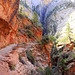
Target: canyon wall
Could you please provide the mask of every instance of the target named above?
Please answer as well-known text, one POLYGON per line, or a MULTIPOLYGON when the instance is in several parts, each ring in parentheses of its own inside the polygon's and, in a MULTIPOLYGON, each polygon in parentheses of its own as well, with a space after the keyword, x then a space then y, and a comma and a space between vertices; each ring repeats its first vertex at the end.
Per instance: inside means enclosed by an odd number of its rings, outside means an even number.
POLYGON ((16 30, 17 29, 15 24, 17 19, 16 19, 19 5, 19 0, 15 1, 15 0, 8 1, 10 0, 4 1, 6 0, 1 0, 0 3, 0 12, 1 10, 0 15, 0 47, 3 46, 4 46, 10 43, 11 38, 9 38, 13 36, 11 36, 11 32, 15 32, 16 30))
POLYGON ((15 43, 17 43, 15 44, 27 42, 36 41, 34 40, 38 38, 38 40, 41 40, 42 38, 42 30, 38 27, 34 27, 32 22, 27 18, 25 18, 21 15, 18 15, 19 1, 20 0, 16 1, 14 0, 8 1, 10 0, 4 1, 6 0, 1 0, 0 3, 0 12, 1 10, 0 15, 0 40, 1 38, 0 43, 0 47, 7 46, 8 44, 15 43), (30 26, 30 29, 32 30, 28 30, 27 28, 24 28, 28 26, 30 26), (41 38, 38 37, 39 35, 40 37, 41 38), (37 32, 37 36, 36 34, 37 32), (34 38, 33 36, 34 34, 34 38))
POLYGON ((71 29, 72 27, 74 32, 74 25, 75 19, 74 19, 75 5, 75 1, 69 1, 71 0, 67 1, 63 0, 64 1, 60 0, 56 0, 55 2, 55 0, 51 2, 51 5, 50 3, 47 9, 47 11, 45 15, 45 21, 47 26, 48 24, 47 28, 48 27, 50 31, 50 34, 54 34, 58 32, 60 32, 60 34, 64 33, 67 23, 68 22, 69 22, 71 29), (52 8, 51 9, 51 7, 52 7, 52 8))
POLYGON ((38 1, 31 0, 27 0, 26 3, 30 8, 32 11, 33 13, 34 9, 37 13, 39 17, 40 15, 40 19, 39 19, 42 24, 42 25, 44 29, 43 30, 43 34, 45 34, 52 35, 50 34, 56 35, 58 31, 59 33, 60 31, 60 35, 62 35, 59 37, 64 36, 62 34, 64 31, 66 27, 68 21, 71 27, 71 29, 72 27, 74 32, 75 28, 74 30, 74 25, 75 19, 74 21, 74 16, 75 10, 74 12, 75 8, 75 1, 73 0, 62 0, 64 1, 60 0, 36 0, 38 1))

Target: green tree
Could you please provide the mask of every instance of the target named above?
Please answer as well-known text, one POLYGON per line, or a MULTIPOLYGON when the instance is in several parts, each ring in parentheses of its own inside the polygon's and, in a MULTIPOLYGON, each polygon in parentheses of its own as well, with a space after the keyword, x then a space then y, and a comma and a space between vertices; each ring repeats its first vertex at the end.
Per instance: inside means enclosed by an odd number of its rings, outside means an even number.
POLYGON ((70 29, 70 25, 71 24, 67 23, 66 32, 67 37, 71 43, 72 36, 72 32, 73 34, 71 27, 70 29))
POLYGON ((51 70, 50 66, 47 66, 45 69, 45 75, 53 75, 52 68, 51 70))
POLYGON ((37 25, 38 27, 38 16, 36 12, 37 11, 34 11, 34 15, 32 19, 32 20, 36 27, 37 25))
POLYGON ((22 14, 22 12, 23 8, 21 6, 20 10, 20 14, 22 14))
POLYGON ((62 58, 59 63, 58 65, 60 69, 60 70, 62 73, 62 75, 64 75, 64 71, 67 71, 68 69, 63 58, 62 58))
POLYGON ((55 37, 52 35, 50 35, 49 38, 52 42, 55 42, 56 41, 56 37, 55 37))

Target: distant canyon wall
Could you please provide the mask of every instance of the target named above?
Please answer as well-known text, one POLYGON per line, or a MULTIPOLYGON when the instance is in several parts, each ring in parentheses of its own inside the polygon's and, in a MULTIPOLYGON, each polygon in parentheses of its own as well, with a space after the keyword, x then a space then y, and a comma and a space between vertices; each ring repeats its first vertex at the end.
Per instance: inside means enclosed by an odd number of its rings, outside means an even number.
POLYGON ((55 1, 57 2, 53 1, 52 1, 50 5, 48 6, 47 11, 45 15, 45 20, 43 21, 47 24, 45 25, 49 25, 46 27, 49 28, 50 32, 50 34, 48 35, 54 34, 59 31, 60 32, 62 32, 59 34, 62 34, 66 27, 68 21, 70 25, 73 29, 74 31, 75 18, 74 19, 75 13, 75 1, 67 0, 69 1, 65 0, 67 1, 63 0, 64 1, 60 0, 56 1, 58 0, 55 1))
POLYGON ((58 31, 60 32, 61 31, 60 35, 61 34, 62 34, 63 31, 68 21, 69 21, 70 25, 73 29, 74 30, 75 30, 74 27, 74 22, 75 22, 74 18, 75 14, 74 16, 75 6, 75 1, 73 0, 35 0, 37 1, 33 0, 26 0, 27 5, 29 6, 31 10, 34 10, 34 8, 40 18, 40 22, 41 22, 44 29, 43 32, 45 34, 51 35, 51 34, 55 35, 58 31))

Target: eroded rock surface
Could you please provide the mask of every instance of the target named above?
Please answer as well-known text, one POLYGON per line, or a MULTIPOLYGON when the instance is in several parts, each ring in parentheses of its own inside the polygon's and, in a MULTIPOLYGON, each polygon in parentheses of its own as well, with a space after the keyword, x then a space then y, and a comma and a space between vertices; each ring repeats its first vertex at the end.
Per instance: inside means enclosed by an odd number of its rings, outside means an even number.
POLYGON ((29 42, 35 41, 35 40, 37 37, 39 41, 40 40, 42 39, 42 30, 38 27, 34 27, 32 21, 27 18, 25 18, 21 15, 17 15, 19 6, 19 0, 15 1, 17 0, 10 0, 12 1, 6 0, 8 1, 2 0, 0 2, 0 12, 1 10, 0 15, 0 40, 1 38, 0 43, 0 48, 6 46, 11 43, 16 43, 16 44, 20 43, 29 42), (30 29, 32 30, 28 30, 24 27, 28 26, 32 27, 30 29), (41 37, 38 37, 39 36, 41 37))
POLYGON ((4 62, 0 60, 0 75, 10 75, 9 72, 9 67, 7 62, 4 62))

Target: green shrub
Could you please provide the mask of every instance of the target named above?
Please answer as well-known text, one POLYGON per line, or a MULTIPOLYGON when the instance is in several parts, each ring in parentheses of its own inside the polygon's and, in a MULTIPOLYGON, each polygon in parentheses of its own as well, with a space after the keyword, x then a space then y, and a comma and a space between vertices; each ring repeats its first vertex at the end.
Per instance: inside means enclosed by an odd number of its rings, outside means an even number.
POLYGON ((47 66, 44 71, 41 67, 37 67, 36 70, 38 73, 39 71, 39 75, 53 75, 53 73, 50 67, 51 66, 47 66))
POLYGON ((40 22, 38 26, 41 27, 42 25, 40 22))
POLYGON ((18 29, 19 32, 21 32, 21 29, 18 29))
POLYGON ((56 36, 55 38, 52 34, 50 37, 49 35, 49 39, 53 42, 56 41, 56 36))
POLYGON ((64 59, 62 58, 59 64, 59 66, 61 66, 63 68, 66 66, 65 63, 64 59))
POLYGON ((59 67, 61 67, 61 71, 62 73, 67 70, 68 70, 66 64, 65 65, 65 60, 63 58, 60 60, 59 67))
POLYGON ((19 55, 19 59, 21 59, 21 55, 19 55))
POLYGON ((24 45, 27 45, 25 44, 27 43, 23 42, 24 45))
POLYGON ((37 39, 37 41, 35 42, 39 43, 41 42, 37 39))
POLYGON ((65 62, 69 61, 69 59, 67 58, 65 58, 64 61, 65 62))
POLYGON ((36 11, 34 11, 34 16, 33 14, 32 20, 36 27, 38 26, 38 13, 37 15, 36 11))
POLYGON ((42 44, 48 44, 50 41, 47 35, 46 36, 45 35, 41 41, 42 44))
POLYGON ((19 32, 25 35, 25 31, 22 29, 18 29, 19 32))
POLYGON ((18 14, 17 17, 18 19, 18 17, 22 19, 24 19, 24 16, 22 14, 18 14))
POLYGON ((33 37, 33 34, 31 30, 27 30, 27 34, 29 37, 29 38, 33 37))
POLYGON ((45 75, 45 71, 40 67, 39 67, 36 69, 37 73, 38 71, 40 75, 45 75))
POLYGON ((72 53, 72 58, 75 58, 75 53, 72 53))
POLYGON ((31 51, 26 51, 27 57, 29 61, 33 64, 35 63, 35 59, 34 56, 33 56, 31 51))
POLYGON ((25 29, 30 29, 34 26, 30 25, 25 27, 27 28, 25 29))
POLYGON ((15 65, 8 66, 10 67, 10 70, 15 70, 15 65))
POLYGON ((47 66, 45 69, 45 75, 53 75, 53 73, 50 67, 51 66, 47 66))

